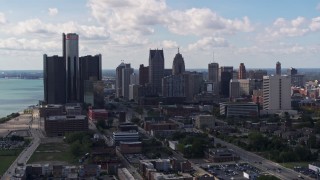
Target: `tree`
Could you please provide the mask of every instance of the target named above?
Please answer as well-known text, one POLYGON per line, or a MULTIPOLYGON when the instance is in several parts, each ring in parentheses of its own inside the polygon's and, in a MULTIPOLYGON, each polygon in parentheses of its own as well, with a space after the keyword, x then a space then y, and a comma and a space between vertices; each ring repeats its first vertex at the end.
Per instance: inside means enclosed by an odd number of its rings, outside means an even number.
POLYGON ((106 124, 105 119, 98 119, 97 122, 96 126, 99 128, 105 129, 106 128, 106 124))
POLYGON ((109 117, 107 121, 108 127, 111 127, 113 123, 114 119, 111 117, 109 117))
POLYGON ((82 148, 81 144, 79 140, 78 140, 74 142, 73 142, 70 147, 70 150, 72 154, 76 157, 80 156, 82 153, 83 155, 82 148))

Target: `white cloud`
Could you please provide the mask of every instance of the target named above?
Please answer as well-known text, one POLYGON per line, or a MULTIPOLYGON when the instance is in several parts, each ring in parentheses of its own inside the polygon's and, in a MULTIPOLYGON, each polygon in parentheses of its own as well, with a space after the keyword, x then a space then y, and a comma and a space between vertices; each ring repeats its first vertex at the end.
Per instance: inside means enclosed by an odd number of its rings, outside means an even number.
POLYGON ((224 38, 218 37, 205 37, 192 44, 189 44, 188 49, 191 50, 211 50, 215 47, 228 47, 229 45, 229 44, 224 38))
POLYGON ((310 30, 312 31, 316 31, 320 30, 320 16, 318 17, 313 18, 309 26, 310 30))
POLYGON ((48 13, 50 16, 54 16, 58 14, 58 9, 56 8, 50 8, 48 9, 48 13))
POLYGON ((0 24, 5 24, 7 21, 5 16, 3 12, 2 14, 0 11, 0 24))
POLYGON ((211 10, 206 8, 200 9, 196 8, 192 8, 185 11, 171 11, 166 21, 169 30, 174 33, 182 35, 194 34, 195 35, 204 35, 223 34, 227 33, 228 34, 238 32, 248 32, 254 29, 250 22, 249 18, 245 17, 241 20, 237 19, 233 20, 224 18, 220 16, 216 13, 211 10))
POLYGON ((10 37, 12 38, 2 39, 0 41, 0 49, 11 50, 18 50, 37 51, 53 51, 59 49, 61 49, 61 44, 60 44, 56 41, 41 41, 38 39, 27 39, 23 38, 19 39, 14 37, 10 37))
POLYGON ((30 19, 28 20, 22 21, 15 24, 12 24, 4 31, 8 34, 20 35, 31 34, 41 35, 56 34, 60 34, 63 32, 73 32, 77 33, 82 37, 85 39, 107 39, 109 36, 109 34, 104 27, 81 25, 75 22, 71 21, 63 23, 51 24, 53 23, 45 23, 43 22, 39 19, 30 19))
POLYGON ((179 47, 178 46, 177 42, 170 40, 164 40, 164 42, 163 40, 161 44, 162 46, 162 47, 166 49, 171 49, 179 47))
POLYGON ((112 33, 139 33, 145 35, 153 34, 156 30, 156 26, 160 25, 168 29, 170 32, 181 35, 209 35, 226 33, 245 32, 251 31, 254 29, 248 17, 244 17, 241 19, 228 19, 221 16, 209 9, 205 8, 200 9, 198 8, 192 8, 184 11, 180 10, 173 10, 168 8, 165 0, 127 0, 123 1, 111 0, 100 0, 102 1, 89 0, 88 5, 94 18, 104 26, 112 33))

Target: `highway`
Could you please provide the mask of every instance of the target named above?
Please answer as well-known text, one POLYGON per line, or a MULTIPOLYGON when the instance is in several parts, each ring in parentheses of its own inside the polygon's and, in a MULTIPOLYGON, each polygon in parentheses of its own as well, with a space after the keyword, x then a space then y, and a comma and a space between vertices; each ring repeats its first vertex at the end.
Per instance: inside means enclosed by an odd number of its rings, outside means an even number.
POLYGON ((29 131, 32 137, 32 141, 31 141, 29 146, 23 150, 17 158, 11 165, 8 169, 4 174, 2 178, 4 180, 8 180, 13 175, 18 163, 22 163, 26 164, 27 162, 30 158, 39 145, 41 140, 39 139, 44 136, 40 130, 38 130, 38 127, 36 123, 32 121, 32 118, 30 114, 30 127, 29 131))
POLYGON ((287 180, 298 179, 300 174, 304 179, 313 179, 309 177, 301 174, 291 169, 283 167, 277 163, 273 162, 251 152, 249 152, 239 147, 224 141, 211 135, 209 135, 209 137, 213 137, 215 140, 215 144, 219 143, 224 146, 226 146, 230 149, 231 149, 238 154, 241 158, 242 159, 262 170, 283 180, 287 180))

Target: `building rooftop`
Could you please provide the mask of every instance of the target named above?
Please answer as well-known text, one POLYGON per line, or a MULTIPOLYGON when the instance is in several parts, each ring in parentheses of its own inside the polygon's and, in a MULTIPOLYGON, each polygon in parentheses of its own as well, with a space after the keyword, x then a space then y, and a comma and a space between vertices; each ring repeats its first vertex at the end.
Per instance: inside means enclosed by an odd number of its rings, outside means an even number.
POLYGON ((73 116, 67 115, 68 116, 64 115, 60 115, 62 116, 50 116, 46 119, 49 120, 78 120, 82 119, 80 120, 85 120, 86 118, 86 116, 84 115, 77 115, 73 116))

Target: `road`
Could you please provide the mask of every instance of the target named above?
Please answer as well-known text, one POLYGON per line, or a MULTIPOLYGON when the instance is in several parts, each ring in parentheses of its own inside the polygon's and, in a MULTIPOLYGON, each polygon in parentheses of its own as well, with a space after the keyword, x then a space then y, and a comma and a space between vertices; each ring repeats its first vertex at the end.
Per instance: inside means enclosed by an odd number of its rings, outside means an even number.
POLYGON ((40 130, 38 130, 36 123, 32 121, 32 117, 30 115, 30 127, 29 131, 32 137, 32 140, 29 146, 23 150, 17 158, 11 165, 8 169, 4 174, 2 178, 4 180, 11 179, 9 178, 13 175, 18 163, 22 163, 26 164, 27 162, 30 158, 39 145, 41 140, 39 139, 44 136, 40 130))
POLYGON ((215 143, 219 143, 222 145, 226 146, 234 151, 245 161, 246 161, 260 169, 279 178, 284 180, 286 179, 290 180, 295 179, 297 179, 300 174, 304 179, 312 179, 309 177, 296 172, 293 170, 282 166, 277 163, 273 162, 251 152, 249 152, 239 147, 224 141, 211 135, 209 135, 209 137, 213 137, 215 139, 215 143))

